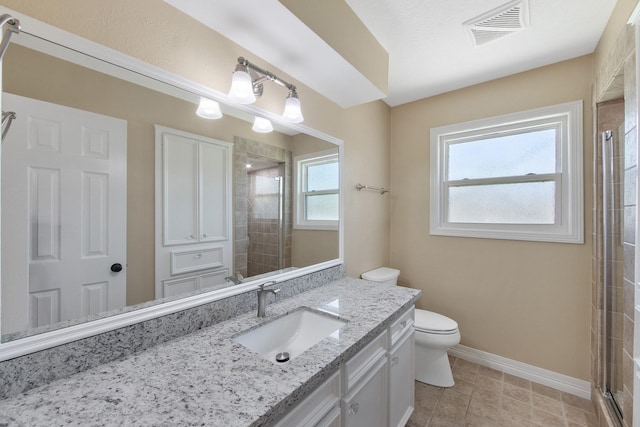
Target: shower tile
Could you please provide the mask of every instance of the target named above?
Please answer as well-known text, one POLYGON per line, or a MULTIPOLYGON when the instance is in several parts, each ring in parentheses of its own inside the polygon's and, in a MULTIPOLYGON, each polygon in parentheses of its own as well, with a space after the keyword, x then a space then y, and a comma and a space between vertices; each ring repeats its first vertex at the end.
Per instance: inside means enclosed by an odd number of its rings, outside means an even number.
POLYGON ((623 230, 624 242, 627 243, 635 244, 636 238, 636 227, 635 223, 636 215, 636 206, 625 206, 624 211, 623 230))
POLYGON ((629 317, 625 315, 623 318, 623 350, 630 354, 633 354, 634 332, 634 324, 633 320, 629 317))
POLYGON ((635 274, 635 246, 630 244, 624 243, 624 277, 630 280, 634 280, 635 274))
POLYGON ((637 167, 633 166, 625 171, 624 178, 624 206, 637 205, 636 201, 637 197, 636 192, 637 187, 636 183, 637 175, 637 167))
POLYGON ((634 298, 635 298, 634 294, 635 288, 633 283, 627 279, 625 279, 623 285, 623 313, 633 319, 634 313, 634 298))
MULTIPOLYGON (((637 145, 636 124, 635 122, 633 127, 628 129, 628 131, 625 137, 625 169, 627 169, 638 164, 637 157, 637 145)), ((630 115, 634 117, 634 121, 637 121, 636 116, 637 114, 634 112, 630 115)))

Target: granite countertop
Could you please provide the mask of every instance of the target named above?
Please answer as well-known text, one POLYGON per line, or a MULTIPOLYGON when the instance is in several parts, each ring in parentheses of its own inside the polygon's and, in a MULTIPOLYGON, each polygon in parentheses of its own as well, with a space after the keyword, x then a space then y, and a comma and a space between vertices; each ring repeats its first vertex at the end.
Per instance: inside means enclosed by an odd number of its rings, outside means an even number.
POLYGON ((0 401, 0 425, 94 425, 197 425, 230 426, 268 425, 278 419, 338 369, 341 362, 348 360, 416 301, 421 291, 401 287, 380 285, 357 279, 346 278, 268 305, 266 318, 259 319, 251 312, 146 350, 120 361, 112 362, 29 391, 18 396, 0 401), (327 338, 285 364, 277 364, 264 359, 233 340, 237 334, 279 317, 302 306, 326 311, 348 321, 340 330, 339 339, 327 338))

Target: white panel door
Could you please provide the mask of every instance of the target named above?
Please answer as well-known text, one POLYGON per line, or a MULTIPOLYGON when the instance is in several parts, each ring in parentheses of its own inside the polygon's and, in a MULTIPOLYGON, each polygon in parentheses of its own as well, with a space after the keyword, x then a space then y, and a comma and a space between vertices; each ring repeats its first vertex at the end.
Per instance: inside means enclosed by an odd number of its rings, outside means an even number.
POLYGON ((126 306, 126 121, 58 105, 4 93, 2 107, 4 111, 16 111, 16 117, 2 147, 2 289, 13 289, 2 303, 3 332, 22 330, 119 308, 126 306), (113 264, 121 264, 123 269, 117 273, 111 270, 113 264))

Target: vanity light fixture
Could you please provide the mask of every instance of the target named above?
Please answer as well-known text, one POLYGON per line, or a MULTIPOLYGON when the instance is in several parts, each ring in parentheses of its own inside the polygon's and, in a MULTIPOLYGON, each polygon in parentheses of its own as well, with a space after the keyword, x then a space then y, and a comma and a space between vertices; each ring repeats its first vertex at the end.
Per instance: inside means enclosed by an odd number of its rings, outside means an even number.
POLYGON ((286 121, 292 123, 301 123, 304 119, 301 110, 301 105, 297 93, 296 86, 283 80, 272 73, 257 66, 251 63, 243 57, 239 57, 235 70, 233 74, 231 87, 228 95, 230 100, 242 104, 252 104, 262 95, 264 90, 263 81, 272 81, 287 88, 289 92, 285 102, 284 112, 282 118, 286 121))
POLYGON ((252 128, 253 131, 259 133, 269 133, 273 131, 274 129, 272 124, 270 120, 261 117, 255 116, 254 121, 252 128))
POLYGON ((200 117, 207 119, 218 119, 223 116, 220 107, 219 103, 213 100, 204 97, 200 97, 200 101, 196 114, 200 117))

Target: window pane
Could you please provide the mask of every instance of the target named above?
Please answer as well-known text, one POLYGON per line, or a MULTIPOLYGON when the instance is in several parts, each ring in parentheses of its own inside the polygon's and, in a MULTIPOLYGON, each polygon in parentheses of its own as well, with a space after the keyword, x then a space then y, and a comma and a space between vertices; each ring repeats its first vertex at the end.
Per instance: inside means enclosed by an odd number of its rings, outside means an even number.
POLYGON ((523 224, 555 224, 555 181, 548 182, 536 182, 454 187, 449 187, 449 222, 456 223, 523 224))
POLYGON ((339 199, 338 194, 321 194, 317 195, 305 195, 306 205, 306 220, 318 220, 323 221, 330 220, 334 221, 339 219, 339 199))
POLYGON ((332 162, 330 163, 325 163, 311 164, 307 166, 307 187, 306 191, 314 191, 338 189, 339 185, 339 168, 337 162, 332 162))
POLYGON ((530 173, 539 174, 552 173, 556 172, 556 129, 544 129, 512 135, 492 137, 470 142, 449 144, 448 179, 453 180, 525 175, 530 173))

